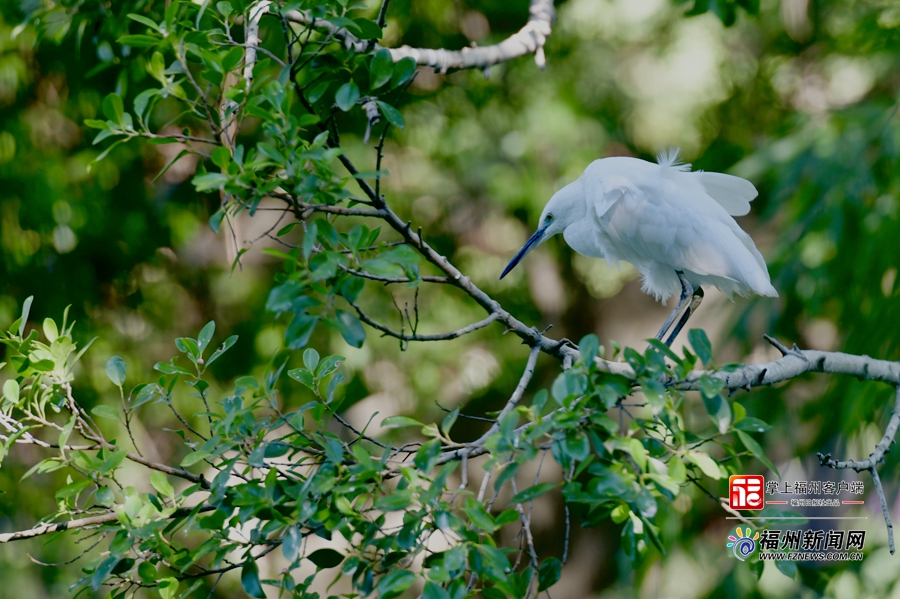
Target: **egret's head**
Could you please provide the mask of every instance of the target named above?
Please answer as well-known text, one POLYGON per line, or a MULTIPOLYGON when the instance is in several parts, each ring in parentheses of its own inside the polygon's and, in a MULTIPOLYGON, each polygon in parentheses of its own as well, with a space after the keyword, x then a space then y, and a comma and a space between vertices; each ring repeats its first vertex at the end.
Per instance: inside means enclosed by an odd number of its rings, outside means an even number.
POLYGON ((560 190, 552 197, 543 210, 539 223, 538 228, 501 274, 500 279, 504 278, 529 252, 550 237, 565 230, 569 226, 585 215, 585 208, 583 182, 579 179, 560 190))

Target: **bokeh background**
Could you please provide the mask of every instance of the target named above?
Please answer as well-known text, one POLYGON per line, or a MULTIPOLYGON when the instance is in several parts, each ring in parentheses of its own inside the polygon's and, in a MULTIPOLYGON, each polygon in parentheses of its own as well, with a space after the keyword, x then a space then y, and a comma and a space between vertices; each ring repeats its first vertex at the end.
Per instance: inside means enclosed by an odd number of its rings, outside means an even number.
MULTIPOLYGON (((751 179, 761 191, 749 216, 738 219, 766 256, 779 299, 728 299, 710 292, 695 323, 709 332, 719 361, 766 361, 778 356, 761 338, 764 331, 801 346, 900 359, 898 272, 900 257, 900 115, 900 5, 894 0, 762 0, 758 16, 739 11, 736 25, 728 27, 712 12, 686 18, 687 4, 663 0, 569 0, 560 3, 543 73, 527 57, 480 72, 441 75, 422 69, 401 106, 408 125, 388 138, 386 194, 395 211, 421 225, 427 239, 521 320, 574 340, 595 332, 604 344, 638 345, 655 331, 668 310, 641 293, 635 273, 576 255, 558 238, 541 247, 501 283, 496 277, 531 232, 546 200, 600 156, 627 155, 651 159, 658 150, 676 145, 695 168, 729 172, 751 179)), ((156 182, 151 181, 179 147, 126 144, 88 168, 101 151, 81 122, 95 117, 108 90, 133 98, 112 45, 43 41, 38 47, 31 27, 12 36, 22 14, 19 0, 0 0, 0 327, 14 321, 26 296, 35 295, 32 320, 59 316, 70 303, 81 343, 98 336, 78 372, 77 395, 86 406, 118 399, 102 368, 113 353, 127 360, 130 383, 153 379, 152 365, 174 354, 173 338, 197 333, 208 320, 217 321, 219 335, 238 334, 241 340, 212 370, 220 385, 284 359, 284 323, 263 309, 279 262, 265 253, 260 234, 272 224, 263 213, 215 235, 207 224, 219 198, 198 196, 189 184, 197 162, 184 158, 156 182), (239 267, 232 268, 237 249, 250 246, 239 267)), ((574 530, 570 562, 553 597, 900 597, 900 558, 888 554, 884 526, 874 494, 856 514, 869 516, 866 561, 848 566, 802 567, 794 580, 767 564, 761 580, 725 552, 726 515, 704 492, 692 487, 658 517, 669 553, 651 552, 636 571, 619 549, 618 526, 574 530)), ((347 357, 344 407, 351 422, 365 424, 372 415, 410 414, 428 422, 457 405, 476 416, 501 407, 528 357, 525 346, 491 328, 451 342, 400 347, 370 332, 362 349, 349 348, 337 333, 320 326, 309 345, 347 357)), ((820 376, 737 396, 750 414, 773 424, 759 442, 787 480, 833 480, 836 474, 819 469, 815 451, 864 458, 876 444, 890 409, 890 391, 869 383, 820 376)), ((525 23, 526 0, 393 0, 383 44, 454 48, 500 41, 525 23)), ((41 568, 28 558, 64 563, 80 551, 70 541, 43 539, 0 547, 0 597, 62 597, 77 577, 78 564, 41 568)), ((53 474, 19 479, 42 455, 32 447, 17 447, 0 468, 0 531, 26 528, 54 509, 53 474)), ((441 332, 484 318, 480 310, 456 290, 423 288, 418 299, 422 333, 441 332)), ((181 444, 163 410, 146 410, 134 433, 152 457, 172 460, 181 444)), ((542 557, 561 551, 562 504, 545 495, 532 522, 542 557)), ((389 290, 369 284, 362 296, 373 313, 394 326, 400 321, 393 303, 414 305, 414 290, 389 290)), ((362 119, 342 138, 355 161, 374 166, 374 148, 362 145, 362 119)), ((881 470, 888 498, 898 507, 897 457, 891 453, 881 470)), ((553 381, 559 364, 541 356, 534 390, 553 381)), ((698 398, 685 409, 697 428, 710 427, 698 398)), ((286 405, 306 401, 298 385, 284 384, 286 405)), ((238 585, 222 584, 215 597, 242 596, 238 585)), ((766 474, 760 463, 746 461, 747 470, 766 474)))

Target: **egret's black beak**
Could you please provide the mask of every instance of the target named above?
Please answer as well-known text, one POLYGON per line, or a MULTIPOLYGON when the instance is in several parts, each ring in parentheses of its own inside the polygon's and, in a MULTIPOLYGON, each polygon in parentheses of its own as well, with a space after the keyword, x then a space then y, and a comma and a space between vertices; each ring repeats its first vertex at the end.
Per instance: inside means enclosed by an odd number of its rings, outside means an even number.
POLYGON ((517 254, 506 267, 500 277, 501 280, 535 247, 540 244, 549 223, 548 223, 538 229, 531 237, 517 254))

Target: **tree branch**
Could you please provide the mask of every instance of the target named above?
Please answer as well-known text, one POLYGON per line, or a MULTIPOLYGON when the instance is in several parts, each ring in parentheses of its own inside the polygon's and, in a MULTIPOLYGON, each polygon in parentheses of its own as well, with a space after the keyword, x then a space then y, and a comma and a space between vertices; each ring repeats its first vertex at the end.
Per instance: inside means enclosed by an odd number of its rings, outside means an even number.
POLYGON ((546 65, 544 46, 551 33, 552 25, 555 19, 555 8, 552 0, 531 0, 528 21, 520 30, 500 43, 490 46, 467 48, 457 51, 442 49, 423 49, 406 46, 389 50, 395 62, 407 57, 413 58, 418 65, 431 67, 444 74, 449 70, 457 70, 475 68, 482 69, 526 55, 533 53, 536 65, 543 70, 546 65))
MULTIPOLYGON (((0 544, 39 536, 67 530, 81 529, 109 522, 115 522, 119 516, 113 512, 106 514, 57 523, 39 525, 31 529, 9 533, 0 534, 0 544)), ((196 508, 179 508, 166 519, 174 519, 189 515, 196 508)), ((216 506, 206 505, 200 508, 199 513, 215 510, 216 506)))
POLYGON ((523 396, 526 388, 532 377, 535 368, 538 355, 540 353, 539 348, 536 346, 531 349, 525 368, 517 386, 510 398, 500 412, 497 417, 494 423, 474 444, 483 444, 488 438, 499 430, 501 422, 506 415, 515 408, 523 396))
POLYGON ((362 311, 358 304, 351 302, 351 306, 356 310, 361 320, 370 326, 382 332, 388 336, 394 337, 403 341, 436 341, 451 340, 485 327, 498 319, 497 314, 492 314, 480 321, 450 332, 430 335, 420 335, 416 334, 410 335, 395 331, 384 325, 374 320, 362 311))
MULTIPOLYGON (((407 277, 388 277, 376 275, 368 272, 356 270, 339 264, 340 268, 349 274, 362 278, 382 282, 386 285, 400 283, 408 283, 414 280, 407 277)), ((437 276, 423 276, 419 279, 424 282, 445 284, 452 283, 449 278, 437 276)))
MULTIPOLYGON (((464 48, 460 50, 432 49, 413 48, 409 46, 388 49, 395 62, 407 57, 414 59, 418 65, 431 67, 445 74, 448 70, 456 70, 476 68, 482 69, 526 55, 533 54, 538 67, 544 69, 546 65, 544 46, 551 33, 555 15, 554 0, 531 0, 528 21, 520 30, 498 44, 482 47, 464 48)), ((308 12, 292 10, 285 12, 284 16, 289 21, 325 30, 346 47, 361 52, 368 50, 368 44, 355 36, 345 29, 338 27, 329 22, 311 16, 308 12)), ((382 11, 386 10, 387 2, 383 2, 382 11)), ((382 46, 374 45, 378 50, 382 46)))
POLYGON ((817 453, 821 465, 835 469, 851 469, 857 472, 867 470, 872 476, 881 505, 887 529, 890 553, 894 555, 895 549, 890 511, 879 476, 876 470, 876 466, 884 461, 885 454, 889 452, 891 446, 895 441, 896 434, 900 425, 900 385, 897 386, 895 405, 881 441, 876 446, 874 451, 869 455, 868 459, 859 461, 854 460, 836 461, 832 459, 831 454, 817 453))

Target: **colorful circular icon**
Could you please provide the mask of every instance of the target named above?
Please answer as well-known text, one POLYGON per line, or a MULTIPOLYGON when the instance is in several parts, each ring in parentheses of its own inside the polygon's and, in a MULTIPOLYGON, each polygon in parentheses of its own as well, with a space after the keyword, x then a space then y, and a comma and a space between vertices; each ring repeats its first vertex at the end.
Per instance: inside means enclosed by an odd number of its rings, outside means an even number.
POLYGON ((744 561, 747 557, 751 556, 756 549, 756 541, 760 536, 758 531, 751 539, 752 530, 748 527, 743 531, 739 526, 735 531, 737 536, 731 535, 728 536, 729 541, 726 547, 732 547, 733 553, 739 560, 744 561))

